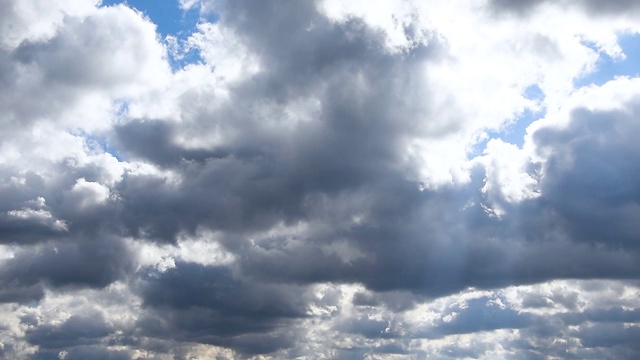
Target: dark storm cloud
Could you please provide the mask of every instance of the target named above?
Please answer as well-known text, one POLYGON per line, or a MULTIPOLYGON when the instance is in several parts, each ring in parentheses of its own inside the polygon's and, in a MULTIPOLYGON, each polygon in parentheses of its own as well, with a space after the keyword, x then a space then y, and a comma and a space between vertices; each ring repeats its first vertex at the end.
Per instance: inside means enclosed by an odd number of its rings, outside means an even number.
MULTIPOLYGON (((206 266, 198 264, 179 262, 176 267, 159 274, 151 273, 145 279, 141 288, 144 305, 157 308, 166 306, 178 309, 186 309, 194 307, 209 308, 233 316, 258 319, 264 317, 295 317, 302 316, 304 312, 304 303, 298 303, 300 295, 288 288, 275 285, 269 286, 258 284, 245 284, 241 281, 234 279, 230 269, 222 266, 206 266)), ((229 333, 234 330, 229 328, 229 333)))
POLYGON ((490 5, 497 9, 517 12, 522 13, 526 12, 531 10, 537 6, 545 2, 547 0, 490 0, 490 5))
POLYGON ((640 10, 640 1, 636 0, 611 0, 607 1, 593 0, 575 0, 569 1, 565 0, 559 1, 537 0, 490 0, 490 6, 496 10, 513 12, 522 15, 528 14, 540 5, 545 4, 567 6, 577 6, 582 8, 592 15, 600 16, 605 15, 623 15, 640 10))
POLYGON ((147 121, 133 121, 116 128, 117 137, 122 143, 122 148, 135 157, 147 160, 162 166, 177 166, 181 162, 203 162, 210 159, 223 158, 229 155, 223 151, 187 150, 173 144, 171 137, 173 131, 170 125, 166 122, 155 120, 147 121))
MULTIPOLYGON (((378 85, 369 96, 360 103, 374 105, 370 108, 345 106, 344 100, 333 104, 324 102, 335 112, 346 111, 347 113, 335 114, 324 121, 343 123, 346 130, 359 125, 378 125, 371 131, 382 131, 381 126, 397 127, 411 123, 411 116, 397 116, 396 124, 390 123, 384 115, 392 110, 401 111, 399 106, 391 108, 384 106, 400 97, 410 106, 416 100, 407 96, 406 91, 412 75, 416 75, 419 70, 418 60, 437 59, 442 54, 443 46, 435 36, 430 36, 430 44, 417 43, 405 53, 391 55, 384 50, 384 34, 380 31, 369 27, 360 20, 354 18, 343 23, 334 23, 317 11, 315 2, 294 2, 280 1, 275 4, 269 4, 257 1, 227 2, 221 10, 221 20, 236 31, 258 55, 269 71, 248 84, 253 88, 244 91, 259 90, 258 97, 271 96, 285 101, 297 96, 309 94, 309 90, 317 90, 318 85, 327 85, 341 96, 346 96, 348 100, 355 100, 349 80, 356 80, 358 75, 363 75, 365 81, 378 85), (381 104, 371 103, 372 97, 381 100, 381 104), (376 111, 381 111, 380 116, 373 116, 376 111), (353 112, 358 110, 362 112, 356 116, 353 112), (397 78, 390 78, 391 73, 397 78)), ((405 29, 406 38, 411 38, 411 29, 405 29)))
POLYGON ((39 283, 35 283, 29 279, 21 279, 17 278, 13 279, 0 279, 3 287, 0 291, 0 303, 28 303, 41 300, 44 296, 44 287, 39 283))
MULTIPOLYGON (((437 296, 455 292, 470 286, 489 288, 518 284, 525 284, 566 277, 589 278, 623 278, 634 277, 638 275, 637 254, 614 249, 603 251, 589 244, 580 243, 580 239, 572 239, 560 225, 539 214, 549 210, 542 207, 536 209, 536 217, 522 219, 515 216, 505 216, 503 220, 486 219, 487 215, 478 206, 461 211, 465 203, 455 203, 451 198, 466 199, 460 194, 450 194, 444 199, 416 191, 410 201, 424 201, 420 210, 410 216, 399 211, 397 216, 373 217, 371 221, 361 225, 333 223, 334 233, 308 234, 308 238, 287 242, 287 246, 266 249, 252 248, 246 250, 240 264, 245 272, 266 279, 288 279, 300 282, 327 281, 358 281, 375 290, 406 289, 429 296, 437 296), (558 228, 557 238, 547 238, 535 233, 503 238, 505 227, 523 221, 531 221, 530 226, 545 226, 549 229, 558 228), (321 245, 333 246, 327 239, 345 239, 365 255, 345 262, 334 254, 321 251, 321 245), (451 217, 470 222, 453 227, 449 226, 451 217), (571 262, 566 260, 566 253, 572 254, 571 262), (467 226, 474 224, 473 230, 467 226)), ((599 238, 598 243, 607 244, 609 238, 599 238)), ((545 199, 533 202, 537 207, 545 199)))
POLYGON ((361 307, 372 307, 383 306, 395 312, 411 309, 421 300, 421 297, 411 293, 399 291, 377 292, 366 291, 364 292, 358 292, 353 296, 352 301, 353 305, 361 307))
POLYGON ((14 243, 27 244, 61 236, 65 234, 64 229, 55 227, 54 220, 47 208, 42 209, 37 202, 37 198, 40 197, 44 183, 42 177, 32 172, 22 174, 23 181, 18 180, 14 175, 16 168, 7 166, 0 166, 0 173, 6 180, 0 183, 0 194, 2 194, 2 201, 0 205, 0 243, 14 243), (12 175, 15 180, 11 181, 12 175))
POLYGON ((180 262, 173 268, 159 274, 151 271, 138 286, 146 312, 137 323, 137 335, 142 336, 205 343, 234 348, 242 353, 267 353, 293 345, 294 333, 290 333, 285 327, 292 325, 294 320, 305 318, 308 299, 304 292, 304 288, 284 285, 249 282, 234 278, 230 268, 219 266, 205 266, 197 264, 180 262))
POLYGON ((123 145, 123 151, 149 159, 162 166, 172 164, 185 178, 180 187, 169 189, 151 179, 129 177, 120 194, 127 205, 124 210, 128 228, 137 233, 136 228, 144 228, 150 237, 171 238, 180 230, 192 231, 198 224, 231 231, 265 229, 281 221, 289 223, 308 218, 313 210, 314 197, 332 196, 403 175, 394 170, 402 155, 403 138, 416 130, 416 111, 424 107, 422 99, 405 97, 407 89, 420 87, 413 77, 422 70, 420 60, 435 57, 440 50, 438 44, 420 45, 404 53, 391 54, 385 49, 383 36, 355 19, 344 24, 331 22, 316 12, 314 3, 283 2, 268 5, 256 2, 227 3, 221 22, 239 33, 257 54, 264 67, 269 69, 234 87, 231 101, 220 110, 202 115, 195 119, 199 133, 223 128, 223 153, 230 156, 220 157, 214 152, 187 150, 165 142, 191 127, 186 121, 179 130, 157 122, 133 122, 117 130, 117 138, 123 145), (321 107, 316 115, 287 130, 273 131, 274 127, 291 121, 284 111, 271 118, 262 117, 254 110, 262 104, 284 107, 298 99, 317 99, 321 107), (295 14, 288 22, 278 18, 288 13, 295 14), (314 30, 305 31, 311 22, 314 30), (159 209, 150 212, 139 209, 159 209), (164 196, 155 196, 159 190, 164 196), (158 206, 161 200, 166 206, 158 206))
POLYGON ((119 279, 123 278, 134 269, 133 259, 125 243, 121 239, 107 238, 88 241, 65 241, 55 242, 19 249, 13 258, 5 260, 0 264, 0 283, 3 289, 0 293, 1 299, 8 302, 38 300, 43 296, 42 287, 65 288, 72 288, 85 287, 98 288, 106 286, 119 279))
POLYGON ((582 324, 586 322, 615 323, 622 323, 626 322, 631 323, 640 323, 640 309, 625 309, 621 307, 613 307, 611 308, 607 308, 589 309, 583 312, 577 313, 568 313, 559 317, 567 324, 570 325, 582 324))
POLYGON ((30 323, 31 327, 26 331, 26 339, 30 344, 38 346, 38 351, 30 358, 39 360, 50 359, 60 359, 60 354, 66 354, 64 359, 89 359, 126 360, 132 358, 130 352, 125 350, 115 351, 106 349, 104 346, 117 329, 105 319, 103 313, 94 309, 75 313, 59 325, 30 323))
POLYGON ((566 129, 544 129, 537 132, 534 137, 541 152, 552 150, 552 154, 545 166, 542 187, 548 205, 564 220, 565 228, 570 234, 571 238, 578 242, 603 245, 610 249, 623 249, 637 254, 640 249, 638 238, 640 231, 640 225, 636 220, 639 214, 638 205, 640 201, 640 186, 636 180, 640 174, 640 147, 631 135, 640 129, 636 120, 640 113, 640 106, 635 99, 634 103, 626 104, 624 111, 590 111, 586 109, 576 109, 572 114, 572 121, 566 129))
POLYGON ((69 238, 92 238, 97 237, 96 233, 105 230, 115 232, 120 225, 113 220, 117 217, 118 205, 108 201, 103 204, 88 204, 82 207, 83 199, 93 197, 91 193, 74 192, 73 188, 81 178, 89 182, 97 182, 104 177, 105 169, 95 164, 89 163, 82 165, 77 164, 75 159, 68 158, 50 166, 57 176, 53 177, 46 177, 31 171, 22 172, 15 166, 0 167, 0 174, 10 181, 0 183, 0 194, 4 200, 0 204, 0 243, 25 245, 69 238))
POLYGON ((584 327, 579 330, 577 336, 581 339, 583 346, 591 348, 601 348, 625 350, 628 355, 637 355, 640 351, 640 344, 637 342, 640 337, 640 327, 636 326, 626 326, 622 323, 614 324, 602 324, 584 327))
MULTIPOLYGON (((81 346, 73 347, 68 350, 66 350, 64 360, 83 360, 87 359, 104 360, 129 360, 134 359, 133 355, 128 351, 116 350, 109 350, 101 345, 97 345, 93 346, 81 346)), ((60 351, 56 350, 40 350, 30 359, 37 360, 60 360, 60 351)))
POLYGON ((633 204, 640 192, 634 181, 639 150, 628 134, 634 134, 633 117, 606 113, 600 123, 582 113, 569 131, 542 130, 535 136, 540 147, 555 151, 543 170, 542 197, 515 204, 503 203, 507 214, 500 220, 491 218, 481 207, 486 197, 480 191, 484 175, 482 168, 476 168, 468 185, 421 192, 410 169, 399 167, 408 136, 423 131, 430 118, 424 96, 414 97, 416 92, 429 92, 412 81, 422 61, 436 61, 444 48, 436 42, 399 53, 389 53, 380 34, 354 19, 334 24, 317 12, 313 3, 240 1, 225 3, 219 23, 232 29, 255 51, 266 70, 232 87, 231 104, 194 120, 231 133, 224 143, 225 158, 182 148, 169 141, 190 126, 186 121, 182 130, 156 122, 133 122, 120 128, 116 135, 126 150, 182 173, 183 179, 178 186, 152 177, 129 176, 118 190, 123 202, 123 222, 132 235, 173 241, 180 231, 193 232, 200 226, 223 231, 220 242, 238 256, 238 267, 245 275, 268 281, 283 281, 304 284, 319 282, 359 282, 376 291, 404 289, 427 296, 451 294, 470 286, 485 288, 534 283, 559 278, 634 278, 640 273, 635 236, 640 230, 632 220, 636 211, 633 204), (308 120, 279 133, 266 126, 287 119, 263 118, 254 110, 259 103, 273 103, 281 107, 298 98, 318 99, 320 109, 308 120), (294 225, 302 222, 309 225, 303 234, 261 236, 261 232, 277 224, 294 225), (621 139, 611 123, 629 127, 621 139), (575 153, 573 166, 557 163, 575 153), (596 125, 601 142, 596 142, 591 127, 596 125), (613 178, 598 175, 615 173, 613 178))
POLYGON ((113 332, 113 328, 107 324, 102 313, 95 311, 85 314, 75 314, 60 325, 42 325, 27 333, 27 340, 32 344, 37 345, 42 349, 56 349, 61 350, 69 347, 94 344, 113 332))
MULTIPOLYGON (((123 239, 118 236, 119 224, 115 220, 118 207, 111 203, 79 206, 87 194, 75 193, 71 190, 79 178, 95 181, 102 176, 100 167, 93 164, 81 166, 72 163, 62 162, 54 166, 58 176, 53 178, 47 178, 32 172, 20 173, 21 180, 7 181, 0 185, 0 193, 3 200, 0 204, 0 242, 16 247, 14 257, 0 261, 0 302, 25 302, 42 298, 44 287, 62 288, 103 287, 123 278, 135 268, 133 254, 123 239)), ((0 171, 10 180, 17 169, 13 167, 3 167, 0 171)))
POLYGON ((8 211, 13 211, 0 216, 0 243, 11 243, 28 244, 42 241, 44 239, 53 239, 63 237, 66 233, 65 228, 56 227, 54 222, 47 216, 51 215, 44 213, 39 217, 37 213, 32 217, 19 217, 16 212, 25 211, 24 209, 8 211))

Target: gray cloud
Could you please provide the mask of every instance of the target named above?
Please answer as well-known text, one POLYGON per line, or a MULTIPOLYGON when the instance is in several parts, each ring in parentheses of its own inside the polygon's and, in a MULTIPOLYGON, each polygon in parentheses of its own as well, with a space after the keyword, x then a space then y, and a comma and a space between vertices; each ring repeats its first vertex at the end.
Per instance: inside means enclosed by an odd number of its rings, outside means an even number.
POLYGON ((464 309, 456 309, 457 313, 453 320, 446 322, 443 321, 435 327, 434 332, 442 335, 471 333, 501 329, 515 329, 524 328, 530 326, 532 322, 531 316, 527 314, 521 314, 509 308, 501 308, 499 304, 493 303, 489 303, 490 298, 478 298, 466 303, 464 309))
POLYGON ((274 284, 248 283, 240 279, 234 279, 231 269, 224 267, 206 266, 190 263, 177 263, 176 267, 160 274, 152 272, 143 278, 139 288, 146 313, 137 323, 138 331, 137 335, 184 341, 191 341, 230 347, 247 354, 268 353, 293 345, 294 334, 282 330, 294 320, 306 317, 306 302, 303 288, 274 284))
MULTIPOLYGON (((327 19, 314 2, 248 0, 218 3, 219 25, 232 32, 255 57, 262 71, 227 86, 224 102, 203 88, 200 97, 184 92, 181 118, 131 118, 126 114, 112 114, 114 124, 99 132, 121 155, 123 174, 107 181, 105 165, 67 158, 37 162, 26 171, 20 165, 0 163, 0 244, 8 247, 0 263, 0 303, 42 304, 56 296, 88 289, 99 292, 114 284, 126 287, 141 306, 126 325, 112 323, 107 312, 75 313, 60 323, 41 322, 37 316, 22 316, 20 325, 27 329, 23 340, 39 348, 33 358, 57 358, 62 350, 67 358, 130 359, 134 349, 187 358, 186 344, 206 344, 234 350, 238 356, 266 354, 284 358, 314 353, 300 343, 328 334, 327 357, 358 358, 373 354, 416 354, 426 357, 488 357, 497 345, 479 341, 468 346, 443 346, 433 353, 416 349, 410 339, 441 340, 480 333, 493 334, 516 329, 523 335, 499 344, 522 358, 568 357, 633 357, 638 354, 636 327, 625 327, 623 323, 640 323, 637 307, 580 305, 580 292, 522 295, 520 309, 497 303, 489 295, 438 309, 440 318, 417 326, 403 317, 419 305, 472 288, 490 290, 562 279, 639 279, 638 219, 640 149, 634 136, 637 132, 638 100, 614 111, 575 109, 567 128, 542 128, 533 135, 534 145, 545 162, 527 164, 531 174, 539 181, 540 196, 518 202, 496 199, 505 210, 499 219, 486 210, 488 194, 481 192, 488 170, 479 164, 471 169, 469 183, 425 189, 419 182, 419 170, 405 158, 411 139, 437 140, 464 127, 463 118, 446 122, 434 116, 432 99, 438 92, 423 82, 431 76, 425 64, 450 61, 446 42, 433 30, 420 42, 414 29, 404 28, 405 36, 415 41, 414 46, 392 52, 387 46, 384 32, 355 17, 340 22, 327 19), (163 271, 139 265, 145 252, 136 253, 130 240, 156 250, 206 232, 234 259, 226 264, 205 265, 178 259, 163 271), (318 290, 322 286, 361 285, 353 294, 318 290), (134 170, 143 164, 154 171, 134 170), (567 343, 552 342, 566 335, 567 343)), ((103 17, 80 19, 70 17, 49 40, 22 42, 16 48, 0 50, 1 107, 7 115, 0 122, 22 135, 49 115, 52 124, 87 93, 95 92, 119 102, 132 76, 154 60, 133 50, 145 42, 121 48, 126 38, 143 39, 146 33, 139 28, 131 36, 103 17), (125 71, 107 64, 119 55, 133 65, 125 71), (22 70, 40 76, 29 87, 21 83, 22 70), (37 102, 17 101, 26 94, 39 98, 37 102)), ((533 11, 539 2, 492 1, 495 8, 522 13, 533 11)), ((615 14, 637 2, 611 2, 604 11, 615 14)), ((0 348, 0 354, 17 352, 16 341, 0 348)), ((587 0, 579 5, 592 12, 595 5, 587 0)), ((42 155, 26 153, 25 163, 42 155)), ((5 332, 20 333, 7 324, 5 332)), ((0 146, 11 139, 2 135, 0 146)))
MULTIPOLYGON (((152 42, 154 35, 150 24, 131 19, 136 16, 132 10, 125 7, 118 7, 82 18, 59 14, 62 21, 58 24, 52 25, 51 36, 40 39, 26 39, 13 48, 0 48, 0 83, 5 89, 0 99, 4 115, 0 121, 4 128, 3 137, 12 134, 14 129, 29 129, 34 123, 45 119, 65 122, 71 120, 58 118, 86 100, 86 95, 103 96, 124 96, 137 86, 144 85, 150 71, 161 72, 166 65, 153 57, 162 55, 162 48, 152 42)), ((1 6, 15 11, 20 7, 7 0, 1 6)), ((38 25, 48 26, 37 23, 28 30, 38 30, 38 25)), ((19 34, 19 27, 6 29, 19 34)), ((85 121, 90 123, 92 114, 86 114, 85 121)), ((47 16, 36 12, 26 16, 47 16)), ((61 9, 51 9, 53 17, 61 9)), ((43 8, 48 5, 33 5, 43 8)), ((16 19, 21 22, 28 19, 16 19)))
POLYGON ((535 137, 541 152, 550 149, 554 152, 547 162, 542 190, 548 197, 550 205, 566 222, 567 229, 575 241, 604 244, 609 248, 623 249, 638 252, 636 235, 640 229, 632 219, 637 217, 636 207, 640 190, 634 179, 638 171, 637 162, 640 150, 630 134, 636 131, 637 125, 634 119, 639 108, 636 102, 626 105, 626 111, 589 111, 585 109, 576 109, 572 115, 572 120, 568 128, 560 130, 545 129, 537 132, 535 137))
POLYGON ((101 312, 94 309, 83 312, 77 312, 62 323, 57 325, 47 324, 30 324, 34 327, 27 331, 26 340, 30 343, 38 346, 38 352, 33 355, 32 359, 59 359, 62 353, 65 359, 81 359, 86 358, 112 360, 133 359, 132 354, 125 350, 109 350, 104 347, 108 339, 116 332, 116 328, 106 320, 101 312))
MULTIPOLYGON (((376 290, 406 289, 432 296, 455 292, 470 286, 489 288, 512 284, 533 283, 556 278, 629 277, 638 276, 637 254, 610 247, 604 252, 590 246, 584 235, 592 236, 593 242, 614 244, 610 233, 597 234, 603 222, 619 217, 616 208, 585 218, 572 218, 563 205, 577 206, 587 214, 596 214, 580 204, 585 199, 560 200, 567 196, 553 166, 553 156, 544 170, 543 197, 512 206, 502 221, 491 220, 478 206, 462 211, 469 199, 482 203, 483 195, 477 190, 482 171, 472 174, 474 179, 467 187, 421 192, 416 183, 408 180, 409 170, 397 167, 405 137, 417 120, 408 110, 419 100, 411 98, 414 58, 405 54, 388 54, 378 33, 355 21, 329 23, 309 4, 283 4, 267 6, 257 2, 225 4, 221 23, 239 33, 269 70, 234 87, 234 106, 209 115, 212 122, 228 128, 233 137, 225 144, 224 157, 183 149, 168 141, 180 130, 164 127, 158 122, 133 122, 117 134, 125 147, 163 166, 171 165, 186 176, 181 186, 168 188, 155 180, 130 177, 120 193, 126 204, 127 227, 136 235, 143 229, 150 236, 171 240, 180 230, 193 232, 199 225, 227 232, 222 241, 228 250, 239 254, 239 267, 247 275, 271 281, 318 282, 361 282, 376 290), (291 133, 267 133, 261 122, 276 120, 256 118, 246 100, 284 103, 301 96, 317 98, 321 107, 316 120, 295 127, 291 133), (281 222, 292 225, 299 221, 311 223, 311 229, 297 238, 277 237, 252 247, 243 237, 260 237, 259 232, 281 222), (330 249, 344 242, 359 255, 346 261, 330 249), (359 212, 365 212, 365 220, 357 224, 347 221, 359 212), (297 13, 295 21, 275 21, 279 15, 297 13), (129 140, 138 127, 147 129, 137 142, 129 140), (570 264, 561 254, 569 251, 576 255, 570 264), (234 154, 250 152, 258 155, 249 158, 234 154), (302 31, 311 21, 316 25, 311 31, 302 31), (458 226, 450 226, 450 219, 458 219, 458 226), (370 85, 357 87, 360 78, 370 85)), ((573 180, 587 181, 583 174, 576 174, 577 179, 567 179, 577 194, 591 193, 598 197, 600 189, 580 189, 573 180)), ((540 147, 558 145, 557 152, 574 150, 560 147, 567 141, 549 139, 547 146, 540 140, 540 147)), ((631 167, 636 151, 616 154, 631 167)), ((618 189, 625 200, 634 198, 637 188, 618 189)), ((441 49, 423 51, 421 47, 408 51, 434 57, 441 49)), ((638 230, 620 225, 617 229, 634 235, 638 230)), ((577 160, 575 165, 588 171, 590 164, 577 160)), ((619 246, 634 247, 630 236, 619 246)), ((624 180, 624 167, 616 166, 624 180)))
POLYGON ((162 166, 179 166, 181 162, 189 163, 190 162, 203 163, 208 160, 220 159, 229 155, 222 151, 217 151, 195 150, 183 149, 176 145, 172 144, 173 139, 171 139, 172 131, 170 125, 165 122, 156 120, 152 121, 136 121, 125 124, 116 128, 117 138, 122 144, 122 148, 135 157, 150 161, 162 166))
POLYGON ((593 0, 565 1, 553 2, 545 0, 490 0, 490 6, 497 10, 507 11, 522 15, 530 13, 537 7, 543 4, 580 7, 586 11, 591 15, 599 16, 608 15, 623 15, 640 10, 640 2, 636 0, 621 0, 603 1, 593 0))
MULTIPOLYGON (((74 347, 69 351, 64 352, 64 359, 77 360, 85 359, 110 360, 129 360, 134 358, 130 352, 126 351, 117 351, 119 350, 112 351, 108 350, 101 346, 77 346, 79 347, 74 347)), ((40 350, 33 358, 35 360, 56 360, 60 359, 60 351, 44 351, 40 350)))
POLYGON ((308 217, 310 198, 356 190, 377 179, 383 182, 394 176, 401 180, 402 174, 393 169, 402 154, 403 137, 414 131, 416 116, 414 110, 422 107, 420 98, 406 99, 406 89, 414 87, 412 72, 420 69, 420 60, 426 60, 440 53, 438 44, 421 45, 405 54, 389 54, 379 33, 355 20, 342 24, 333 23, 319 14, 312 3, 304 4, 283 3, 273 7, 254 2, 229 4, 222 22, 242 35, 269 70, 234 87, 233 100, 220 110, 195 119, 198 132, 220 128, 225 129, 225 144, 217 150, 188 150, 171 143, 172 138, 191 131, 189 122, 179 129, 155 121, 133 122, 119 128, 115 135, 123 147, 122 151, 148 159, 163 167, 172 164, 186 179, 178 189, 163 189, 163 199, 147 193, 160 185, 153 179, 129 178, 127 186, 120 191, 124 201, 135 208, 124 208, 132 232, 137 233, 135 227, 144 228, 153 237, 171 237, 181 230, 192 231, 199 223, 221 230, 264 229, 280 221, 295 222, 308 217), (273 132, 273 125, 291 120, 256 116, 254 112, 260 103, 283 106, 304 98, 317 100, 321 105, 316 118, 308 119, 288 132, 273 132), (279 16, 289 11, 299 15, 294 22, 275 21, 268 15, 279 16), (252 31, 261 22, 270 22, 270 32, 252 31), (177 218, 162 212, 162 208, 185 215, 177 218), (138 207, 159 209, 153 213, 139 211, 138 207), (304 30, 310 22, 315 25, 312 31, 304 30), (245 24, 245 13, 254 18, 245 24), (153 205, 154 201, 162 201, 166 206, 153 205), (387 107, 390 102, 399 104, 394 108, 387 107))
POLYGON ((76 314, 72 316, 59 326, 47 325, 38 326, 36 329, 28 333, 27 339, 31 344, 39 345, 41 349, 63 349, 67 347, 82 345, 93 344, 112 333, 113 329, 105 322, 103 315, 99 312, 85 314, 76 314))

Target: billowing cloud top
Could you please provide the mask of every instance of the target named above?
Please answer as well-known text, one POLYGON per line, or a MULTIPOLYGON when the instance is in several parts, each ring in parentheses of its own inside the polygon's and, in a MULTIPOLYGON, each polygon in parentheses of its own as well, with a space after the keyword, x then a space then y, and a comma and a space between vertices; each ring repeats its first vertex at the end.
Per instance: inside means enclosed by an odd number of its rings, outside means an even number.
POLYGON ((8 359, 285 359, 508 359, 587 358, 635 359, 640 357, 640 147, 640 68, 633 60, 640 55, 640 1, 394 1, 181 0, 176 2, 177 17, 197 14, 198 23, 163 36, 147 9, 93 0, 0 0, 0 357, 8 359))

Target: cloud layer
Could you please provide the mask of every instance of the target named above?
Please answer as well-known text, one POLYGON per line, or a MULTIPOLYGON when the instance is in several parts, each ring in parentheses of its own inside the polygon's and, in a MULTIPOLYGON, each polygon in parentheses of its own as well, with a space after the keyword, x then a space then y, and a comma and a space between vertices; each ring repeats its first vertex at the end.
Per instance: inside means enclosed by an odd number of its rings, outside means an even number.
POLYGON ((635 139, 640 113, 640 79, 610 76, 602 85, 575 86, 579 80, 597 75, 603 57, 625 61, 619 38, 640 33, 634 1, 616 1, 597 12, 595 2, 454 1, 449 3, 307 1, 180 1, 182 9, 201 12, 200 24, 178 37, 160 38, 151 19, 124 4, 107 6, 95 1, 0 1, 0 185, 0 357, 26 359, 336 358, 340 359, 489 358, 637 358, 640 332, 640 221, 640 150, 635 139), (176 68, 191 53, 198 60, 176 68))

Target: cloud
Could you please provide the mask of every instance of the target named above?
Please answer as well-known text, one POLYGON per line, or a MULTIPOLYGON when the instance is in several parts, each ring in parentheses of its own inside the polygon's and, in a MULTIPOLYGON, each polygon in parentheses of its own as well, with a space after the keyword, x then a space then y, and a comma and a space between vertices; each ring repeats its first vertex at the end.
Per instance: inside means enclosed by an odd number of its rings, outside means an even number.
POLYGON ((534 136, 541 149, 554 151, 546 163, 544 186, 544 192, 548 194, 560 216, 567 220, 568 227, 574 238, 580 241, 602 243, 611 246, 636 251, 635 235, 637 230, 632 219, 636 217, 637 196, 638 190, 634 184, 635 162, 637 151, 635 144, 627 135, 636 126, 634 120, 637 104, 629 104, 624 111, 606 111, 590 110, 578 108, 572 113, 571 122, 566 129, 539 130, 534 136), (550 142, 554 143, 552 150, 547 147, 550 142))
POLYGON ((96 1, 91 0, 87 1, 62 1, 54 4, 44 1, 16 2, 9 0, 3 0, 0 5, 3 9, 2 22, 2 27, 0 27, 0 34, 2 34, 2 43, 3 47, 12 48, 17 46, 24 41, 45 41, 52 37, 57 29, 63 22, 65 16, 84 16, 94 8, 96 1))
POLYGON ((435 334, 461 334, 495 330, 505 328, 516 329, 521 328, 525 328, 531 325, 531 318, 525 314, 520 314, 512 309, 506 308, 502 304, 493 302, 487 298, 478 298, 465 303, 464 308, 450 314, 454 316, 445 316, 442 322, 435 327, 435 334))
POLYGON ((279 331, 294 319, 306 317, 304 297, 304 289, 290 286, 269 285, 247 282, 240 279, 234 279, 230 269, 222 266, 207 266, 191 263, 178 262, 176 266, 159 274, 152 271, 142 279, 139 290, 146 313, 138 321, 139 335, 186 341, 193 341, 227 347, 232 347, 242 352, 249 353, 269 352, 292 345, 292 333, 279 331))
MULTIPOLYGON (((12 134, 14 129, 24 129, 28 131, 33 123, 42 120, 58 121, 68 126, 94 130, 105 127, 109 122, 109 115, 103 113, 110 110, 112 99, 135 94, 152 85, 159 79, 158 74, 168 71, 168 65, 163 61, 164 49, 155 39, 154 26, 127 7, 118 7, 95 9, 77 14, 72 12, 61 18, 58 23, 46 25, 54 27, 50 35, 42 41, 26 39, 13 48, 0 50, 0 57, 4 59, 0 78, 6 90, 1 100, 5 115, 1 121, 6 130, 5 135, 12 134)), ((18 10, 23 7, 48 7, 39 1, 33 1, 20 5, 6 4, 18 10)), ((73 6, 65 6, 70 12, 73 6)), ((19 12, 23 17, 29 15, 19 12)))
POLYGON ((97 339, 101 339, 110 334, 113 330, 105 321, 101 313, 96 312, 88 314, 77 314, 73 315, 62 324, 58 326, 45 325, 39 326, 31 332, 28 332, 27 339, 32 344, 39 345, 41 349, 58 349, 70 346, 84 345, 94 343, 97 339))
POLYGON ((0 235, 0 353, 8 358, 219 358, 258 357, 391 358, 409 356, 432 358, 635 358, 638 322, 638 167, 637 124, 640 84, 635 78, 615 77, 601 85, 576 88, 575 80, 595 70, 603 56, 623 58, 618 35, 639 32, 634 11, 620 12, 633 2, 612 2, 598 15, 592 2, 566 3, 490 1, 484 5, 461 0, 450 4, 332 2, 181 1, 181 8, 201 11, 201 23, 173 44, 158 37, 152 20, 124 5, 100 6, 94 2, 49 4, 0 0, 2 45, 0 49, 0 124, 0 235), (198 53, 196 62, 174 69, 168 63, 182 51, 198 53), (528 121, 521 139, 515 141, 506 134, 521 121, 528 121))
MULTIPOLYGON (((587 11, 590 15, 598 16, 607 15, 624 15, 630 12, 633 12, 640 8, 640 3, 635 0, 616 0, 603 3, 592 0, 584 0, 571 2, 563 1, 550 4, 552 5, 559 5, 564 7, 569 6, 574 6, 582 8, 587 11)), ((490 3, 495 9, 504 10, 522 14, 533 11, 537 7, 551 3, 545 0, 491 0, 490 3)))
MULTIPOLYGON (((117 239, 104 238, 95 240, 86 240, 78 239, 55 242, 19 249, 13 256, 2 263, 0 281, 10 289, 15 287, 13 297, 20 297, 18 293, 32 294, 33 298, 23 300, 38 300, 42 295, 42 290, 36 291, 42 286, 57 288, 92 287, 104 287, 123 277, 133 269, 132 257, 124 243, 117 239)), ((9 301, 15 301, 15 298, 9 297, 9 301)))

